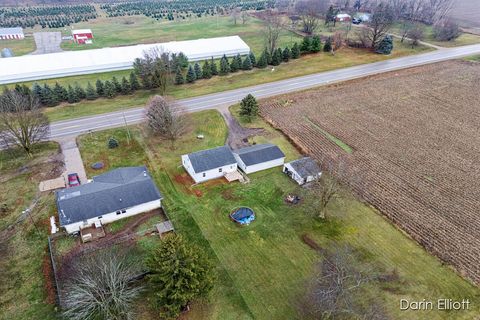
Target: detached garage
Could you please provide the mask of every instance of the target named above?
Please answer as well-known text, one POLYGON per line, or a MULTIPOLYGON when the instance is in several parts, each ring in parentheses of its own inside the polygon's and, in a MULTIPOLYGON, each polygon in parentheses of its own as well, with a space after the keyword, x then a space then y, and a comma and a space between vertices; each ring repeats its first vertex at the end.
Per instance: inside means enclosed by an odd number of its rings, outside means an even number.
POLYGON ((320 168, 316 162, 316 161, 309 157, 303 157, 305 158, 298 159, 285 164, 283 168, 283 172, 293 179, 300 185, 313 181, 320 178, 322 173, 320 168))
POLYGON ((271 144, 260 144, 239 149, 234 151, 233 153, 240 169, 248 174, 267 169, 284 165, 285 156, 278 146, 271 144))

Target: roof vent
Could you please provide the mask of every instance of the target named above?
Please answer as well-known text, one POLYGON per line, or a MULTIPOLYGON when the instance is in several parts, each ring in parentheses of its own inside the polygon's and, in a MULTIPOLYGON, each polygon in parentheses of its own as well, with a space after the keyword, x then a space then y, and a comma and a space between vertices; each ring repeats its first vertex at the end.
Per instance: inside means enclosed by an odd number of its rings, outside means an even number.
POLYGON ((147 177, 147 171, 143 171, 144 178, 145 177, 147 177))
POLYGON ((122 200, 123 199, 119 198, 119 201, 122 202, 122 200))

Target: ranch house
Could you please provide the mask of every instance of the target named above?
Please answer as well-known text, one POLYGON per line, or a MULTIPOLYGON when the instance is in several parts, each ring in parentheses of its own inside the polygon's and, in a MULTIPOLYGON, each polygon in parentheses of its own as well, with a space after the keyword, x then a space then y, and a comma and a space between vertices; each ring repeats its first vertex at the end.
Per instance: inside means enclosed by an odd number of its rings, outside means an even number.
POLYGON ((56 200, 57 208, 60 224, 69 234, 80 232, 81 229, 100 226, 121 219, 160 208, 161 204, 162 196, 144 165, 138 167, 129 167, 119 168, 94 177, 92 182, 75 187, 67 188, 56 192, 56 200))
POLYGON ((222 146, 215 148, 196 152, 184 155, 181 156, 183 166, 196 183, 204 182, 205 181, 222 177, 229 173, 236 172, 237 170, 237 162, 232 152, 228 146, 222 146))
POLYGON ((285 158, 285 154, 281 151, 279 147, 273 144, 260 144, 238 149, 233 151, 233 154, 238 163, 238 167, 247 174, 253 173, 259 171, 283 165, 285 158))
POLYGON ((283 171, 286 174, 294 180, 300 185, 313 181, 321 177, 322 172, 316 161, 309 157, 305 157, 300 159, 292 161, 288 163, 284 164, 283 171))

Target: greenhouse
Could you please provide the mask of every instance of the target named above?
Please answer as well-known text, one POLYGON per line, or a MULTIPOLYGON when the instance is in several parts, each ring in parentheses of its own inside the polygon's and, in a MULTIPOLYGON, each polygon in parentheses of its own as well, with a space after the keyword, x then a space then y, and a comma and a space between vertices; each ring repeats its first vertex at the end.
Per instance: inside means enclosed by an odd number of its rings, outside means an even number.
POLYGON ((4 84, 77 75, 130 69, 135 59, 141 57, 143 53, 156 48, 163 52, 174 53, 183 52, 192 62, 212 58, 218 58, 224 55, 228 56, 243 55, 250 53, 250 47, 238 36, 231 36, 185 41, 175 41, 166 43, 146 44, 121 47, 74 51, 68 51, 39 55, 30 55, 0 59, 0 84, 4 84))

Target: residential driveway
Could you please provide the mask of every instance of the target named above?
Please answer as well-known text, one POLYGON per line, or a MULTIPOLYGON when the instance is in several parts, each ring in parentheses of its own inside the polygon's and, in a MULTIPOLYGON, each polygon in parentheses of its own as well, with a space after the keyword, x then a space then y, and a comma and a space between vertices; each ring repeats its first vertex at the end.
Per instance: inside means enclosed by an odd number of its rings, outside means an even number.
POLYGON ((30 54, 43 54, 50 53, 59 52, 63 51, 60 46, 62 39, 61 32, 37 32, 33 34, 37 49, 30 54))
POLYGON ((229 132, 227 140, 227 144, 233 149, 237 149, 243 147, 249 146, 248 138, 252 136, 260 134, 264 132, 264 129, 260 128, 246 128, 240 125, 240 124, 232 115, 227 107, 220 109, 220 111, 225 120, 229 130, 227 131, 229 132))
POLYGON ((60 144, 62 152, 64 156, 64 161, 66 170, 63 174, 67 180, 68 173, 77 173, 80 179, 81 184, 87 183, 87 177, 86 173, 80 153, 78 147, 76 143, 75 137, 68 137, 57 140, 60 144))

